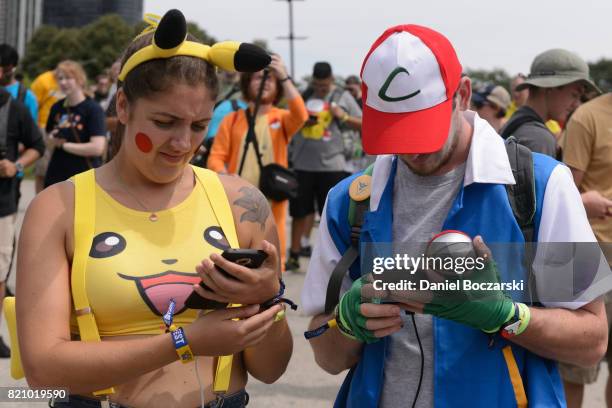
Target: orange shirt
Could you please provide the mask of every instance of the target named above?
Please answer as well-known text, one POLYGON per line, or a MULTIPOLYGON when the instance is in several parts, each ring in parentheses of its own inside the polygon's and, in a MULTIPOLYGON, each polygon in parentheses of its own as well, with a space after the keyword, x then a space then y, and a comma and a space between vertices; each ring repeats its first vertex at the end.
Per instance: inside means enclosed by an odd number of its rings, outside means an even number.
MULTIPOLYGON (((221 123, 208 159, 207 168, 219 172, 237 173, 240 159, 239 155, 243 139, 246 135, 248 128, 245 110, 238 110, 227 115, 221 123)), ((287 146, 292 137, 301 128, 308 118, 308 113, 300 95, 288 101, 289 110, 272 107, 266 114, 270 135, 272 142, 274 162, 284 166, 288 166, 287 151, 287 146)))

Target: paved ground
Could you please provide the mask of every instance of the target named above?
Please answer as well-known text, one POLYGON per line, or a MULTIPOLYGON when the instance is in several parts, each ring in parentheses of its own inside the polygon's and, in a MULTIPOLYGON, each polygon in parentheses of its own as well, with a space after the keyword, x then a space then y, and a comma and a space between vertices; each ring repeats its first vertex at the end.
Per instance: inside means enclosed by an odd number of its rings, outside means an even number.
MULTIPOLYGON (((311 349, 302 336, 309 319, 299 313, 288 312, 290 325, 293 332, 294 342, 294 352, 286 374, 276 383, 272 385, 266 385, 252 379, 247 387, 252 398, 249 407, 260 408, 278 408, 282 407, 311 408, 320 408, 332 406, 334 397, 344 376, 331 376, 322 371, 314 362, 311 349)), ((598 382, 587 388, 584 407, 593 408, 604 407, 603 393, 608 371, 604 365, 598 382)), ((285 278, 287 285, 289 298, 299 301, 299 292, 303 284, 304 274, 286 273, 285 278)), ((0 360, 0 386, 25 386, 25 381, 15 381, 10 377, 8 360, 0 360)), ((20 212, 20 223, 23 216, 24 208, 33 196, 33 182, 25 181, 22 186, 23 197, 20 212)), ((17 403, 0 403, 1 408, 45 407, 47 404, 17 403)), ((0 333, 7 339, 6 326, 3 321, 0 333)), ((305 259, 302 259, 302 270, 306 267, 305 259)), ((14 281, 10 281, 8 285, 14 285, 14 281)), ((11 276, 14 280, 14 271, 11 276)))

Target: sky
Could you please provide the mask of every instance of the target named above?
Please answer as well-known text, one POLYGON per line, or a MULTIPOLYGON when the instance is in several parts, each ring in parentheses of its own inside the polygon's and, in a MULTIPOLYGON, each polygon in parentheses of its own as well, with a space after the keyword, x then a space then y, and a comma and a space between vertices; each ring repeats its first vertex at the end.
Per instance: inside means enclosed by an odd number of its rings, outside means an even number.
MULTIPOLYGON (((564 48, 575 52, 587 61, 593 62, 603 57, 612 58, 612 1, 608 0, 433 0, 425 1, 395 0, 305 0, 293 2, 294 35, 307 36, 305 40, 295 41, 295 75, 298 79, 309 74, 315 61, 327 61, 331 63, 335 74, 342 76, 359 73, 363 59, 373 42, 389 27, 399 24, 418 24, 430 27, 444 34, 453 44, 464 68, 479 69, 504 68, 509 74, 528 73, 531 62, 538 53, 553 48, 564 48)), ((256 39, 265 39, 272 50, 281 56, 289 69, 289 45, 287 40, 279 40, 278 36, 287 36, 289 28, 289 7, 286 0, 228 0, 206 1, 184 0, 144 0, 144 13, 162 14, 170 8, 179 8, 189 20, 195 22, 218 40, 252 41, 256 39)))

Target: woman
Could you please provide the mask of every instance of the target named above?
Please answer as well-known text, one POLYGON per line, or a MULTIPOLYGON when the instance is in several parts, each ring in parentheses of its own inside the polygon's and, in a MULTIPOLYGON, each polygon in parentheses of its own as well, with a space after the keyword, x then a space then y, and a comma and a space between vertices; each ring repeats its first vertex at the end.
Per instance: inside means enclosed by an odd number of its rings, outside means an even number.
POLYGON ((79 63, 67 60, 59 63, 55 72, 60 89, 67 97, 56 102, 51 108, 46 126, 49 147, 54 148, 47 170, 44 183, 45 187, 64 181, 78 173, 101 165, 106 141, 106 130, 104 113, 97 102, 85 95, 85 91, 87 84, 86 74, 79 63))
MULTIPOLYGON (((287 146, 294 134, 301 128, 309 117, 301 95, 294 85, 279 55, 272 55, 270 78, 265 82, 255 125, 255 131, 263 164, 277 163, 286 167, 288 163, 287 154, 287 146), (283 97, 287 99, 289 110, 281 109, 275 107, 283 97)), ((223 173, 236 173, 254 185, 259 185, 259 169, 253 145, 249 146, 242 170, 239 171, 244 151, 245 141, 248 129, 248 120, 245 110, 239 110, 226 116, 221 124, 210 153, 207 164, 208 169, 223 173)), ((249 112, 254 112, 255 100, 265 72, 243 73, 240 81, 243 97, 248 103, 249 112)), ((285 230, 287 207, 287 201, 271 201, 272 210, 279 234, 281 253, 283 259, 286 246, 285 230)))
MULTIPOLYGON (((18 264, 17 319, 23 366, 29 385, 39 387, 69 387, 70 403, 54 403, 56 407, 106 406, 97 401, 104 398, 126 407, 180 407, 211 406, 223 398, 223 407, 243 407, 248 399, 244 390, 248 373, 266 383, 274 382, 286 369, 292 350, 292 338, 285 320, 280 318, 283 307, 276 302, 281 290, 277 232, 266 201, 259 191, 236 177, 218 176, 206 170, 196 170, 187 164, 203 138, 211 116, 217 92, 216 68, 203 58, 211 48, 192 41, 169 45, 155 34, 155 44, 165 44, 165 54, 135 54, 137 50, 150 51, 161 47, 152 44, 152 34, 141 35, 129 46, 123 59, 116 105, 123 141, 116 156, 107 164, 46 189, 32 201, 23 224, 18 264), (224 260, 217 254, 234 242, 234 247, 263 249, 268 255, 262 266, 252 270, 224 260), (201 296, 221 302, 240 303, 248 306, 216 310, 200 314, 183 306, 194 288, 201 296), (95 339, 87 325, 94 322, 102 341, 74 341, 79 331, 84 340, 95 339), (82 307, 83 299, 75 297, 75 281, 86 287, 87 307, 82 307), (80 239, 91 218, 90 240, 80 239), (77 280, 83 264, 88 279, 77 280), (94 391, 101 391, 106 397, 92 397, 94 391), (76 315, 78 331, 70 320, 76 315), (77 311, 72 311, 71 290, 77 311), (215 264, 233 277, 227 278, 215 264), (209 289, 197 286, 201 279, 209 289), (259 304, 274 304, 260 310, 259 304), (234 359, 217 357, 236 354, 234 359), (86 197, 84 185, 91 189, 86 197)), ((166 32, 185 25, 183 15, 174 9, 166 14, 155 32, 166 32)), ((185 40, 185 31, 176 36, 185 40)))

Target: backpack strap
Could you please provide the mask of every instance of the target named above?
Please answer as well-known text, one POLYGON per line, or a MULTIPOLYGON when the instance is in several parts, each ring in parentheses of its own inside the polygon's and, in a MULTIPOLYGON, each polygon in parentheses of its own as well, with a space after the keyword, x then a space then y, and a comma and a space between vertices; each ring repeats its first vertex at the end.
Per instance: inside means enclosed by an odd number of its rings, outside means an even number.
MULTIPOLYGON (((89 303, 86 288, 86 268, 95 227, 95 174, 93 169, 74 176, 75 193, 74 212, 74 253, 71 271, 71 288, 76 317, 81 341, 100 341, 99 333, 93 312, 89 303)), ((104 395, 114 393, 114 389, 112 387, 94 392, 94 395, 104 395)))
POLYGON ((236 112, 237 111, 240 109, 238 102, 236 99, 234 99, 230 100, 232 111, 236 112))
POLYGON ((518 116, 513 115, 507 123, 501 130, 500 134, 503 139, 507 139, 513 135, 520 127, 527 123, 534 122, 544 124, 541 118, 534 112, 530 109, 524 110, 526 111, 521 110, 522 115, 518 116))
POLYGON ((530 149, 518 143, 514 136, 510 136, 506 141, 505 145, 512 171, 516 184, 512 185, 506 185, 509 201, 515 217, 523 233, 526 242, 532 242, 534 238, 536 203, 536 199, 533 158, 530 149))
MULTIPOLYGON (((239 248, 239 243, 237 233, 234 222, 233 214, 224 188, 217 174, 213 171, 195 166, 191 166, 207 197, 210 203, 216 218, 228 241, 231 248, 239 248)), ((229 388, 230 383, 233 355, 217 357, 217 362, 213 386, 213 392, 216 394, 225 394, 229 388)), ((231 304, 227 307, 235 307, 240 305, 231 304)))
MULTIPOLYGON (((6 103, 0 107, 0 155, 2 155, 2 151, 5 155, 7 152, 8 124, 9 115, 11 104, 11 98, 12 97, 8 96, 6 103)), ((4 159, 6 157, 0 157, 0 159, 4 159)))
POLYGON ((367 167, 362 175, 354 179, 351 184, 349 189, 350 203, 349 201, 348 219, 351 230, 350 236, 351 244, 336 265, 330 277, 327 288, 325 304, 325 313, 330 314, 338 303, 343 279, 345 274, 353 264, 359 255, 359 241, 365 213, 369 211, 369 207, 371 188, 371 177, 373 172, 374 162, 367 167))
POLYGON ((535 226, 536 200, 534 167, 532 153, 530 149, 518 143, 514 136, 509 136, 506 140, 505 144, 511 168, 516 184, 512 185, 506 185, 508 199, 514 215, 523 235, 525 243, 525 254, 523 262, 525 267, 528 272, 528 287, 531 304, 537 304, 534 300, 536 285, 535 276, 532 270, 532 263, 535 256, 535 252, 533 244, 535 236, 535 226))
POLYGON ((25 101, 27 89, 21 82, 18 82, 18 88, 17 97, 16 99, 21 103, 25 105, 25 101))

